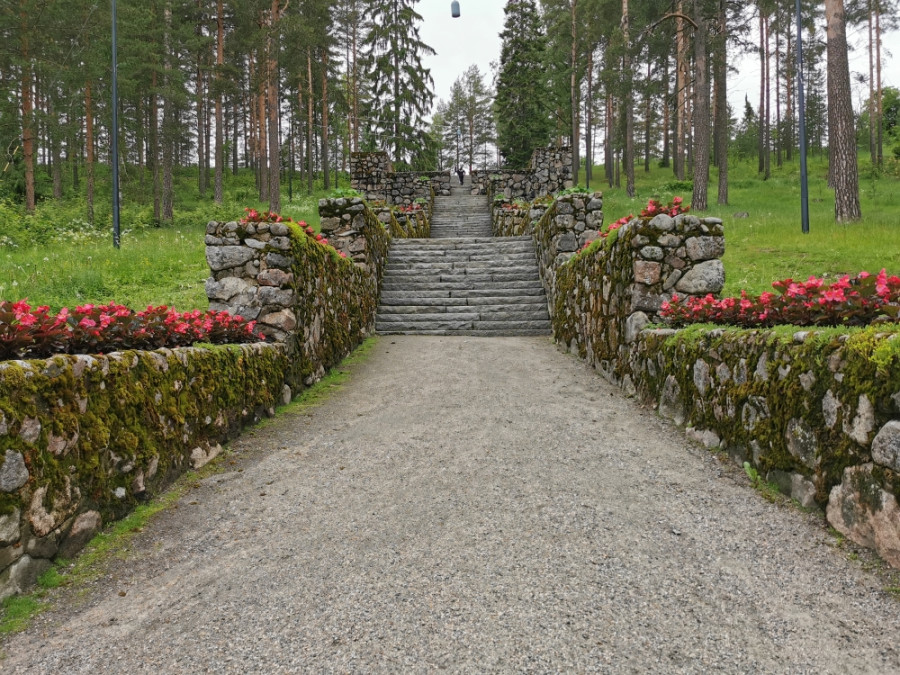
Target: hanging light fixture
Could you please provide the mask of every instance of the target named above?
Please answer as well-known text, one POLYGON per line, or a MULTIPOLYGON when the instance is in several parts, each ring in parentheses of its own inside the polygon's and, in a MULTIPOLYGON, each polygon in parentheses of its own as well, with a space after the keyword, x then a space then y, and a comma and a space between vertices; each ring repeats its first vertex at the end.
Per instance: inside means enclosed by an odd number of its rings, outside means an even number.
POLYGON ((451 4, 451 12, 453 18, 458 18, 461 16, 460 11, 460 6, 458 0, 454 0, 451 4))

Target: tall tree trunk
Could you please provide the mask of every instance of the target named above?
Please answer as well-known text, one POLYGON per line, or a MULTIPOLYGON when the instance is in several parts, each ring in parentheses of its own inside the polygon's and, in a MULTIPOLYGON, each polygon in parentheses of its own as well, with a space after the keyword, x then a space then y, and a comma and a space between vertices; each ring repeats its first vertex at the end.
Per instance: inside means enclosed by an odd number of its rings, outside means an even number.
POLYGON ((684 146, 685 138, 687 70, 686 57, 687 42, 684 34, 685 28, 685 23, 681 16, 683 12, 683 0, 678 0, 676 4, 676 43, 676 111, 675 134, 673 146, 673 168, 676 179, 684 181, 686 177, 685 164, 685 151, 684 146))
POLYGON ((270 197, 269 183, 271 178, 269 171, 267 120, 267 103, 268 61, 265 54, 261 53, 257 61, 258 73, 256 99, 256 109, 257 117, 255 121, 257 128, 257 146, 256 150, 257 168, 259 179, 259 201, 268 201, 270 197))
POLYGON ((94 224, 94 193, 95 189, 94 170, 94 138, 93 119, 92 86, 88 81, 85 86, 85 141, 86 197, 87 219, 90 224, 94 224))
POLYGON ((786 45, 785 68, 786 72, 785 81, 787 125, 787 132, 785 141, 786 153, 786 158, 789 163, 793 161, 793 155, 795 140, 796 118, 794 108, 794 101, 793 92, 796 79, 795 61, 796 55, 793 50, 792 22, 788 19, 785 32, 786 45))
POLYGON ((174 127, 176 118, 175 114, 173 96, 171 95, 172 81, 171 72, 172 68, 170 46, 172 19, 171 9, 167 6, 164 11, 164 52, 165 56, 164 65, 164 85, 168 95, 164 98, 163 107, 162 152, 163 156, 162 221, 171 222, 174 218, 174 182, 173 178, 174 146, 176 141, 174 127))
POLYGON ((27 214, 33 214, 35 210, 34 142, 34 126, 31 55, 30 55, 28 15, 24 1, 21 8, 22 32, 21 38, 22 44, 21 102, 22 116, 23 150, 25 169, 25 206, 27 214))
POLYGON ((322 78, 322 101, 321 105, 322 113, 322 134, 323 156, 323 186, 326 191, 331 189, 330 181, 329 146, 329 103, 328 80, 328 51, 327 47, 323 49, 322 60, 323 69, 322 78))
POLYGON ((352 104, 352 126, 353 152, 359 152, 359 109, 358 50, 358 29, 359 21, 358 16, 355 16, 352 25, 352 34, 351 38, 352 52, 351 88, 352 104))
POLYGON ((780 96, 781 74, 780 40, 781 36, 780 32, 776 29, 775 34, 775 96, 776 118, 775 133, 776 139, 775 143, 776 155, 776 166, 782 167, 782 134, 781 103, 780 96))
POLYGON ((605 113, 605 133, 604 156, 604 169, 609 187, 613 187, 614 181, 614 147, 615 139, 614 124, 613 101, 613 94, 608 91, 606 96, 605 113))
POLYGON ((768 179, 771 175, 771 106, 770 53, 770 25, 768 14, 765 18, 765 67, 764 71, 765 83, 765 138, 764 142, 765 152, 764 179, 768 179))
POLYGON ((572 156, 572 174, 574 185, 579 185, 579 175, 580 161, 579 152, 580 140, 579 135, 580 123, 578 106, 580 89, 578 85, 577 70, 577 50, 578 28, 577 17, 577 0, 570 0, 571 26, 570 75, 571 134, 570 141, 572 156))
POLYGON ((586 150, 585 157, 585 173, 587 186, 589 185, 593 177, 593 76, 594 54, 594 46, 592 45, 588 53, 587 72, 587 99, 585 109, 586 114, 585 133, 586 150))
POLYGON ((665 55, 662 62, 663 67, 662 82, 664 89, 663 102, 663 127, 662 131, 663 145, 663 153, 660 166, 667 169, 670 165, 671 149, 671 141, 670 137, 671 129, 671 114, 672 100, 670 96, 669 85, 669 56, 665 55))
MULTIPOLYGON (((198 191, 201 198, 206 196, 208 174, 205 169, 204 161, 207 156, 204 146, 206 135, 204 126, 205 118, 204 109, 206 102, 206 93, 204 89, 204 74, 203 69, 204 51, 202 47, 197 50, 196 77, 196 87, 197 145, 198 167, 198 191)), ((194 31, 199 45, 202 41, 203 33, 203 22, 205 18, 203 10, 203 0, 197 0, 198 21, 194 31)))
POLYGON ((647 85, 645 89, 645 95, 644 146, 644 169, 645 173, 650 173, 651 134, 652 124, 652 110, 650 88, 649 84, 652 72, 652 61, 648 57, 647 68, 647 85))
POLYGON ((877 166, 877 154, 875 126, 876 117, 875 108, 875 80, 874 47, 873 4, 872 0, 868 4, 867 18, 868 38, 869 94, 868 103, 869 125, 869 142, 870 160, 873 166, 877 166))
POLYGON ((705 211, 708 207, 708 194, 710 139, 710 90, 708 72, 707 33, 702 10, 702 0, 693 0, 695 21, 697 25, 694 36, 694 60, 695 80, 694 95, 694 174, 692 202, 691 206, 694 211, 705 211))
POLYGON ((715 101, 716 111, 715 115, 716 123, 715 133, 717 138, 718 192, 717 203, 721 205, 727 205, 729 197, 728 192, 728 162, 729 120, 727 98, 727 43, 728 33, 726 0, 718 0, 718 28, 715 61, 716 97, 715 101))
POLYGON ((314 118, 313 95, 313 85, 311 49, 307 48, 307 83, 308 87, 307 94, 307 169, 307 191, 308 195, 312 195, 313 191, 314 162, 314 156, 313 152, 314 148, 314 118))
POLYGON ((269 173, 269 208, 271 212, 280 213, 280 180, 281 168, 280 145, 280 109, 278 93, 278 63, 276 31, 280 16, 279 0, 273 0, 270 18, 271 22, 267 48, 268 55, 267 64, 268 101, 269 173))
POLYGON ((828 92, 830 173, 835 189, 835 218, 838 223, 861 219, 854 123, 852 105, 846 34, 846 23, 843 0, 825 0, 827 48, 827 88, 828 92))
POLYGON ((224 174, 224 132, 222 77, 222 70, 224 66, 224 13, 223 0, 217 0, 217 15, 216 22, 217 28, 216 51, 216 72, 215 77, 216 87, 215 110, 215 165, 214 188, 214 203, 221 205, 224 199, 224 190, 223 186, 224 174))
POLYGON ((881 12, 881 0, 876 0, 875 17, 876 49, 876 130, 877 165, 880 169, 883 165, 883 92, 882 88, 881 35, 881 24, 880 20, 881 12))
POLYGON ((625 120, 624 170, 626 175, 626 193, 631 198, 635 197, 634 145, 633 80, 631 70, 631 49, 629 31, 629 5, 628 0, 622 0, 622 14, 621 27, 624 49, 623 72, 625 81, 624 94, 622 103, 625 120))
POLYGON ((158 77, 156 69, 154 69, 151 78, 150 115, 150 124, 148 158, 150 165, 152 180, 153 208, 153 223, 158 226, 161 220, 161 189, 160 156, 159 116, 158 90, 158 77))
POLYGON ((767 151, 766 144, 765 122, 766 112, 766 51, 765 18, 764 12, 761 2, 759 8, 759 48, 760 70, 760 93, 758 115, 759 124, 758 135, 758 174, 765 174, 766 161, 765 156, 767 151))

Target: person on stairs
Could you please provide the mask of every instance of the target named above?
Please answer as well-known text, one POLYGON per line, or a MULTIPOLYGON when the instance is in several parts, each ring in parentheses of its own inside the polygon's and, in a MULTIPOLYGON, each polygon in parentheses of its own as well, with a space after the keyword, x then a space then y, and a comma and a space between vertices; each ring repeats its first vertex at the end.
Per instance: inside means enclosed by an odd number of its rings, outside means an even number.
POLYGON ((464 171, 461 166, 458 166, 458 167, 456 171, 459 181, 459 185, 463 185, 465 172, 464 171))

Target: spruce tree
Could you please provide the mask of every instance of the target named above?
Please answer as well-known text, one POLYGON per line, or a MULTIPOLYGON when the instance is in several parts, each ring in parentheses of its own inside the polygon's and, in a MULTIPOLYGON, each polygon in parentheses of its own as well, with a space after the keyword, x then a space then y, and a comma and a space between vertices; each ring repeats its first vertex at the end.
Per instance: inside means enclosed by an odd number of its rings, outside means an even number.
POLYGON ((547 144, 550 137, 551 123, 545 102, 549 100, 547 79, 545 75, 545 39, 534 0, 509 0, 504 10, 505 16, 504 31, 500 34, 502 45, 495 101, 495 111, 499 149, 509 167, 524 168, 528 163, 534 150, 547 144))
POLYGON ((365 76, 372 84, 368 113, 370 131, 381 135, 380 147, 393 149, 393 160, 400 166, 405 165, 413 153, 424 144, 427 138, 427 124, 424 117, 430 112, 433 97, 433 80, 428 69, 424 68, 421 61, 423 55, 435 54, 434 50, 420 39, 418 25, 423 19, 414 9, 419 0, 386 0, 371 5, 369 31, 363 43, 365 76))

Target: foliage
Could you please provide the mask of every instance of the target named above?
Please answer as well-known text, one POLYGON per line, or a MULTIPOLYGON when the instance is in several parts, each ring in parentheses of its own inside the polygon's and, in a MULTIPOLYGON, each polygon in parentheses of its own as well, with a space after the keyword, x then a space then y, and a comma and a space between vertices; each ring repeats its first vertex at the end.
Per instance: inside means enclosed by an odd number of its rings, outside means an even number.
POLYGON ((251 223, 293 223, 314 242, 327 248, 334 259, 344 259, 347 257, 345 253, 337 250, 333 247, 325 236, 317 232, 303 220, 295 223, 291 217, 284 217, 276 213, 269 211, 261 211, 247 207, 245 210, 245 216, 240 222, 244 224, 251 223))
POLYGON ((265 339, 263 335, 254 333, 256 321, 247 322, 239 315, 233 316, 226 312, 210 311, 203 313, 198 310, 181 313, 167 306, 149 307, 145 311, 136 312, 124 306, 112 304, 99 306, 88 304, 72 309, 64 308, 54 315, 46 305, 32 309, 25 299, 17 302, 0 301, 0 360, 48 357, 58 353, 101 353, 130 349, 155 349, 165 347, 189 346, 197 342, 218 344, 251 342, 265 339))
POLYGON ((379 136, 378 145, 382 148, 392 148, 395 165, 399 168, 415 164, 415 155, 423 147, 428 146, 424 120, 431 107, 433 81, 429 70, 422 65, 422 56, 436 53, 420 39, 418 24, 423 18, 414 10, 418 0, 389 0, 370 5, 368 32, 363 42, 365 71, 379 76, 372 78, 371 98, 368 103, 369 133, 379 136))
POLYGON ((887 315, 896 319, 900 311, 900 277, 888 276, 884 269, 876 276, 863 271, 853 280, 847 274, 827 286, 822 278, 810 277, 805 283, 788 279, 772 283, 778 293, 767 292, 755 297, 742 292, 740 298, 715 299, 711 294, 701 298, 689 298, 686 303, 676 295, 668 302, 663 303, 660 315, 673 325, 683 325, 696 322, 736 325, 746 327, 771 326, 785 324, 800 326, 863 326, 887 315))
POLYGON ((508 3, 504 10, 505 16, 504 29, 500 35, 502 41, 501 54, 494 106, 497 128, 498 147, 507 165, 513 168, 522 168, 527 166, 535 149, 546 145, 549 140, 551 128, 548 109, 544 108, 548 100, 547 83, 543 73, 545 61, 545 39, 534 0, 523 0, 508 3))

